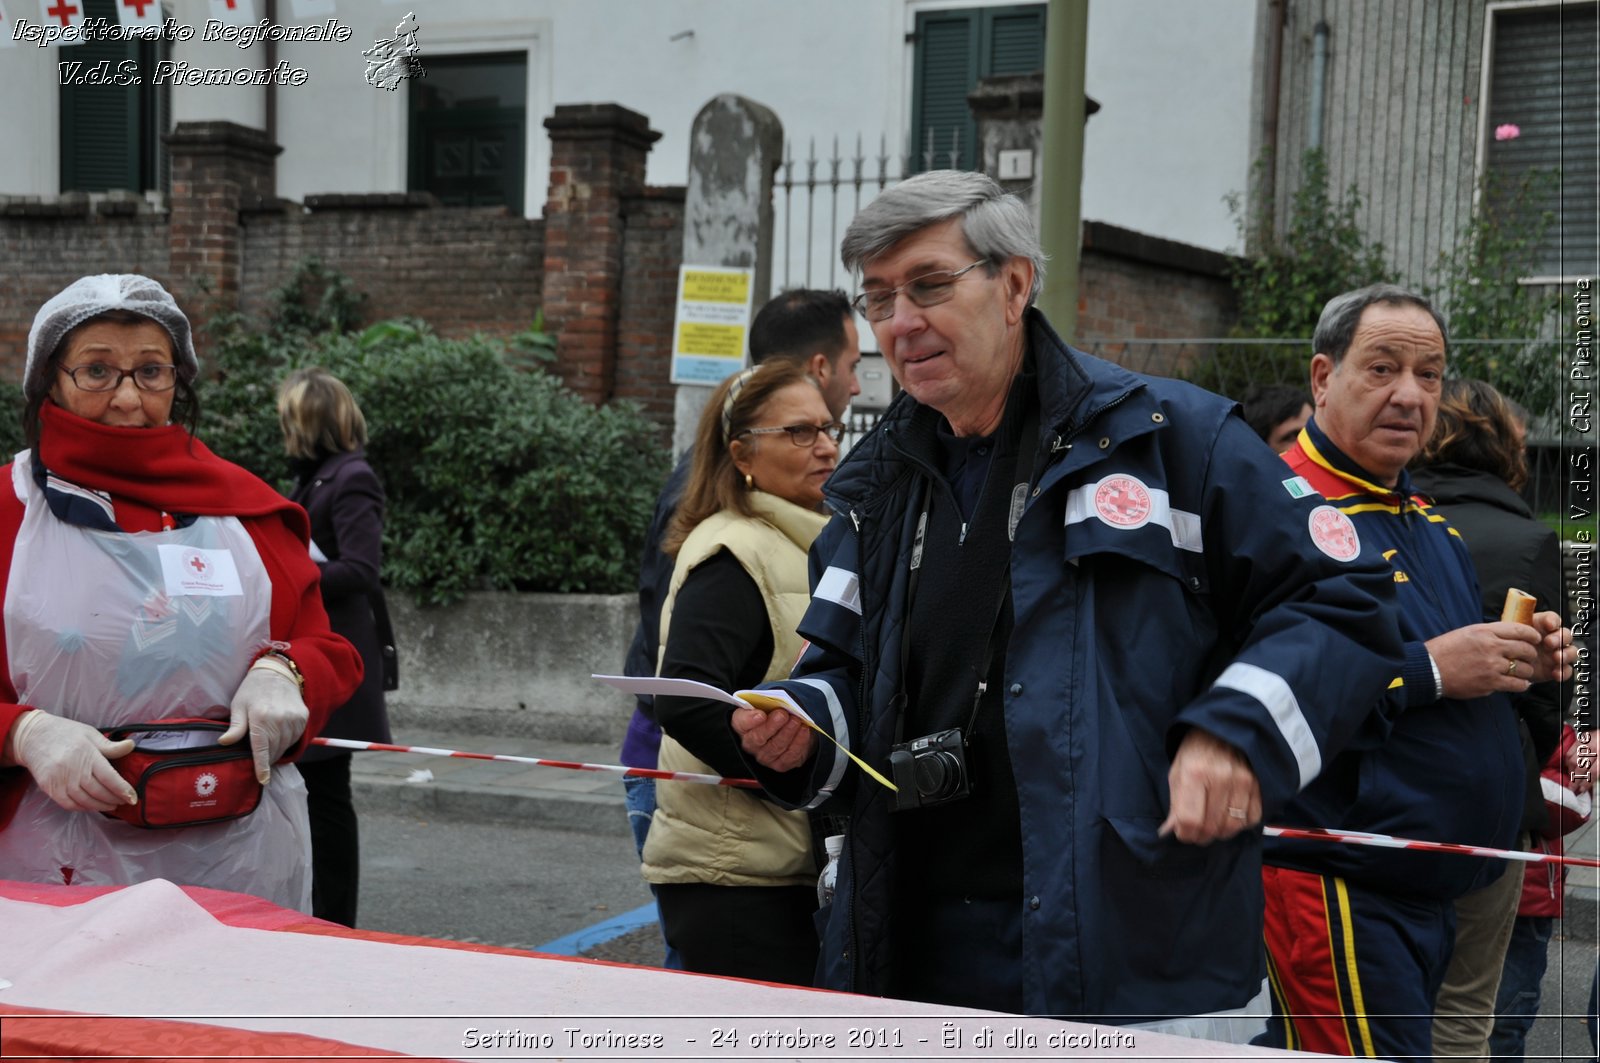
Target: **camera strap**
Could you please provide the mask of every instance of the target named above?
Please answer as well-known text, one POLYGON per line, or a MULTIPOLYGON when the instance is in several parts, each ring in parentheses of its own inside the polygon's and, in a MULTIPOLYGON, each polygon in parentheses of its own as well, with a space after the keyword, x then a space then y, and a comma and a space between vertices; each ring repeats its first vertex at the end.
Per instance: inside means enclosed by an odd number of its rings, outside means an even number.
MULTIPOLYGON (((909 673, 912 608, 921 574, 921 567, 934 485, 930 482, 925 489, 914 540, 899 646, 899 689, 891 698, 891 710, 895 713, 894 744, 904 742, 906 696, 905 687, 909 673)), ((977 683, 964 735, 971 735, 987 686, 988 674, 993 662, 1000 623, 1011 588, 1010 561, 1008 557, 977 672, 977 683)), ((1027 482, 1019 481, 1012 487, 1011 496, 1025 499, 1047 458, 1046 452, 1041 449, 1038 437, 1041 418, 1039 398, 1036 385, 1030 394, 1022 397, 1023 417, 1016 450, 1019 465, 1023 446, 1033 446, 1033 458, 1027 482)))

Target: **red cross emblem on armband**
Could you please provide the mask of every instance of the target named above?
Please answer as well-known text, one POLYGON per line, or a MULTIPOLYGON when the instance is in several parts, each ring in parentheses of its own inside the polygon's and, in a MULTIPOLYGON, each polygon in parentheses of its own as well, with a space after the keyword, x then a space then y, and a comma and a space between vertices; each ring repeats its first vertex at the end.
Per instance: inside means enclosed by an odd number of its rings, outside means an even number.
POLYGON ((1094 496, 1095 511, 1105 523, 1122 527, 1135 528, 1143 525, 1150 516, 1152 505, 1150 495, 1144 484, 1134 477, 1122 475, 1105 478, 1097 485, 1094 496))

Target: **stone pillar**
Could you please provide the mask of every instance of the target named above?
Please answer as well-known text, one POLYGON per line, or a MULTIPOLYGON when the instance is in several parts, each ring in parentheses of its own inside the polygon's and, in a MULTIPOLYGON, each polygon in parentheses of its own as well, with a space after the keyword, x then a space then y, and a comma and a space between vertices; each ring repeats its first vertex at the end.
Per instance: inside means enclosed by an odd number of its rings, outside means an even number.
POLYGON ((261 131, 226 121, 181 122, 164 139, 171 157, 171 181, 169 233, 170 273, 178 298, 204 315, 211 310, 234 309, 237 305, 242 267, 242 232, 239 210, 272 201, 275 184, 275 157, 283 150, 261 131))
POLYGON ((1038 173, 1043 103, 1043 76, 1037 74, 985 78, 968 94, 968 103, 977 124, 978 168, 998 181, 1005 190, 1032 202, 1034 182, 1038 173), (1016 171, 1001 172, 1001 152, 1027 152, 1026 176, 1009 176, 1016 171))
MULTIPOLYGON (((686 266, 715 266, 753 269, 752 300, 753 312, 763 306, 770 296, 773 216, 772 189, 781 157, 783 136, 781 122, 769 108, 737 95, 725 94, 713 98, 699 111, 692 126, 690 167, 684 211, 682 263, 686 266)), ((674 454, 681 454, 693 441, 696 424, 712 388, 698 385, 678 386, 674 406, 674 454)))
POLYGON ((661 134, 650 129, 645 116, 614 104, 560 105, 544 123, 551 140, 550 184, 545 209, 545 240, 543 310, 546 328, 557 337, 557 372, 568 386, 593 404, 609 400, 614 389, 618 315, 620 302, 624 223, 621 201, 643 189, 648 151, 661 134))

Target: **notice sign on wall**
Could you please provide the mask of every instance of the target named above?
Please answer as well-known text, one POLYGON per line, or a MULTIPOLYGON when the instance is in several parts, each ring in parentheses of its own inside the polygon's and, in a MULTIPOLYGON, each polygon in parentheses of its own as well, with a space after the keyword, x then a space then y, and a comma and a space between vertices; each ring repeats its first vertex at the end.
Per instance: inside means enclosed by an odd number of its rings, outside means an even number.
POLYGON ((742 367, 744 363, 753 287, 753 269, 683 265, 680 270, 674 333, 673 356, 670 380, 675 384, 715 385, 742 367))

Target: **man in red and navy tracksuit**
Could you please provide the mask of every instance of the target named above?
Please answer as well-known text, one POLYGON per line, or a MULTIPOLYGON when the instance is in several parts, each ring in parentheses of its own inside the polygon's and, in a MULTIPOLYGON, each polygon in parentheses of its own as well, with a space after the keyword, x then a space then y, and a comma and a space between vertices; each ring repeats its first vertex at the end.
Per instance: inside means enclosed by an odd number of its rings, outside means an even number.
MULTIPOLYGON (((1424 298, 1392 285, 1376 285, 1331 299, 1316 328, 1311 369, 1315 414, 1284 457, 1297 476, 1286 486, 1324 499, 1309 517, 1313 538, 1328 551, 1351 559, 1377 551, 1391 563, 1401 615, 1406 664, 1360 740, 1337 756, 1279 818, 1287 825, 1339 828, 1503 848, 1515 846, 1522 802, 1523 770, 1515 715, 1507 695, 1524 692, 1533 681, 1567 678, 1575 652, 1556 612, 1537 613, 1533 625, 1483 621, 1474 565, 1459 534, 1412 492, 1406 466, 1432 434, 1446 362, 1445 324, 1424 298)), ((1454 943, 1452 899, 1499 876, 1504 865, 1486 858, 1269 838, 1264 856, 1265 932, 1275 1010, 1267 1038, 1278 1047, 1355 1056, 1429 1058, 1433 1004, 1454 943)))

